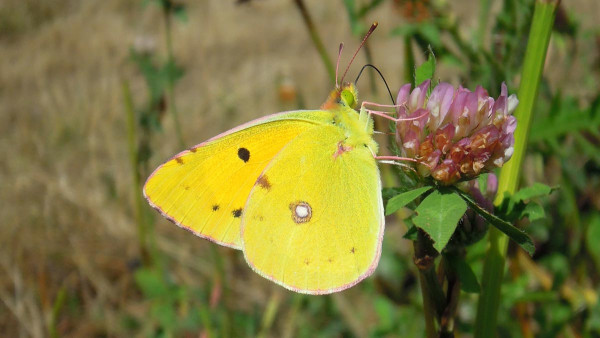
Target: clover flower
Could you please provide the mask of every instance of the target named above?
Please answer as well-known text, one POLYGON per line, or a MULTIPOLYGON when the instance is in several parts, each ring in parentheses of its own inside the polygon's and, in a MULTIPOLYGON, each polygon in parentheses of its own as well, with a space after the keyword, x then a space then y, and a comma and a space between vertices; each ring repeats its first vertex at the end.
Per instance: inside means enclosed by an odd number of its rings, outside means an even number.
POLYGON ((397 100, 399 120, 396 127, 396 140, 404 157, 417 159, 416 169, 423 178, 430 176, 443 184, 451 184, 461 180, 468 180, 502 165, 509 160, 513 153, 514 135, 517 121, 512 114, 518 103, 516 95, 507 96, 507 86, 503 83, 501 87, 501 95, 495 100, 479 85, 474 92, 462 87, 456 89, 448 83, 440 83, 427 95, 431 80, 427 80, 411 91, 411 84, 404 85, 399 91, 397 100))

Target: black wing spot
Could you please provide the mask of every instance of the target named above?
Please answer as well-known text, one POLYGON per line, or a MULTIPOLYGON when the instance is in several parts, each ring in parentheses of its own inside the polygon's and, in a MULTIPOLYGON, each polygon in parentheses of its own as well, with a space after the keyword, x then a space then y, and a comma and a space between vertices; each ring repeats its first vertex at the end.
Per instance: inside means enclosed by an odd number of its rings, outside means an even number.
POLYGON ((193 153, 195 153, 197 150, 197 148, 190 148, 189 151, 193 153))
POLYGON ((219 210, 220 206, 215 204, 215 205, 212 206, 212 210, 215 211, 219 210))
POLYGON ((248 149, 244 148, 239 148, 238 151, 238 157, 245 162, 248 162, 250 157, 250 153, 248 149))
POLYGON ((237 218, 241 217, 242 213, 242 209, 240 208, 238 209, 236 209, 232 211, 232 213, 235 218, 237 218))
POLYGON ((175 160, 178 164, 183 165, 184 163, 184 162, 181 157, 177 157, 176 159, 175 157, 175 160))
POLYGON ((356 250, 355 251, 355 247, 352 247, 350 251, 353 255, 354 254, 356 250))

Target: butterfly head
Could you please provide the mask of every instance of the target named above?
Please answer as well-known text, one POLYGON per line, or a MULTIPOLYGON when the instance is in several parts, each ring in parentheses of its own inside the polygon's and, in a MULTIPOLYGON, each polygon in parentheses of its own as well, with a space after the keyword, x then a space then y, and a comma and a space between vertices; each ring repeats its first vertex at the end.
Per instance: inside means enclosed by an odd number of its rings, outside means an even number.
POLYGON ((339 107, 347 107, 351 109, 355 109, 358 104, 358 96, 356 88, 353 83, 347 83, 333 90, 326 101, 320 108, 327 110, 339 107))

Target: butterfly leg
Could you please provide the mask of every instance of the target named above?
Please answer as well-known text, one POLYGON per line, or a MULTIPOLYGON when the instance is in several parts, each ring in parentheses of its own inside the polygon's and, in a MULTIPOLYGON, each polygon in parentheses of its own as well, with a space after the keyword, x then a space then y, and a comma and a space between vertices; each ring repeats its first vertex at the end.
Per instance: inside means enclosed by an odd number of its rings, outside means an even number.
POLYGON ((427 115, 430 112, 426 112, 418 116, 412 117, 407 117, 399 118, 401 117, 396 118, 390 115, 397 113, 395 112, 391 112, 381 111, 370 109, 366 107, 367 105, 372 106, 384 108, 396 108, 404 106, 402 105, 387 105, 381 104, 365 101, 361 105, 361 116, 365 113, 369 115, 375 115, 380 116, 387 119, 395 122, 406 121, 411 121, 420 119, 427 115))
POLYGON ((395 161, 384 160, 380 160, 379 163, 395 165, 412 171, 416 173, 418 172, 411 166, 407 164, 395 161))
MULTIPOLYGON (((370 117, 371 115, 375 115, 380 116, 387 119, 395 122, 404 121, 408 121, 417 120, 425 116, 429 113, 427 112, 421 115, 415 117, 401 118, 400 117, 396 118, 390 115, 396 112, 389 112, 374 110, 370 109, 366 107, 368 105, 385 108, 394 108, 401 107, 401 105, 387 105, 364 101, 361 106, 361 117, 366 113, 370 117)), ((402 163, 407 161, 415 163, 419 162, 416 159, 412 158, 393 156, 378 156, 373 153, 373 156, 378 162, 383 163, 397 165, 414 171, 414 169, 406 164, 402 163)))
POLYGON ((382 156, 378 156, 369 148, 375 160, 380 161, 378 162, 391 164, 398 163, 394 161, 401 161, 418 162, 416 159, 412 158, 393 156, 388 156, 390 155, 382 156))

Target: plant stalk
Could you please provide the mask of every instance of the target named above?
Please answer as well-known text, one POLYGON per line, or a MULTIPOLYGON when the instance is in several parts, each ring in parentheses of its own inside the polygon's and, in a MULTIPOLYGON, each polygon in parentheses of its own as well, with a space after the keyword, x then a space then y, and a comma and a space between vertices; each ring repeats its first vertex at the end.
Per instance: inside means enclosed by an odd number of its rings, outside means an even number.
MULTIPOLYGON (((518 121, 518 125, 515 134, 514 152, 511 160, 501 169, 495 204, 501 203, 505 193, 514 194, 518 187, 520 176, 520 169, 524 157, 535 104, 555 15, 559 0, 536 0, 535 7, 521 77, 521 84, 518 92, 519 104, 514 114, 518 121)), ((496 333, 497 314, 500 300, 500 294, 504 271, 508 241, 508 237, 495 228, 490 227, 489 244, 485 259, 481 285, 482 289, 479 300, 474 333, 474 337, 493 337, 496 333)))
POLYGON ((137 132, 134 107, 131 93, 128 81, 123 81, 122 86, 122 90, 127 118, 127 133, 129 153, 132 176, 133 180, 132 184, 132 188, 134 196, 135 216, 136 222, 138 226, 138 239, 142 261, 147 265, 150 261, 150 251, 148 247, 148 226, 144 212, 144 208, 141 193, 141 177, 138 164, 139 160, 137 142, 137 132))
POLYGON ((480 6, 478 22, 478 29, 476 33, 476 38, 480 49, 483 50, 484 48, 486 34, 489 15, 490 10, 491 6, 491 0, 480 0, 479 2, 480 6))
POLYGON ((336 76, 335 69, 334 65, 332 61, 329 57, 322 41, 319 35, 312 19, 309 12, 305 5, 303 0, 294 0, 294 2, 300 11, 313 43, 319 54, 329 75, 333 85, 336 81, 336 76))
MULTIPOLYGON (((180 148, 184 148, 185 146, 182 130, 177 111, 175 102, 174 83, 174 77, 169 75, 166 88, 167 92, 167 96, 168 106, 173 118, 174 123, 175 131, 178 141, 180 148)), ((167 61, 169 65, 174 65, 174 56, 172 43, 171 20, 170 13, 167 7, 163 8, 163 13, 165 24, 165 39, 167 54, 167 61)))
POLYGON ((431 338, 438 337, 438 326, 439 320, 445 308, 445 297, 442 289, 439 283, 435 270, 435 259, 438 254, 436 250, 433 248, 431 239, 419 228, 417 238, 414 244, 414 262, 419 271, 419 279, 423 300, 423 306, 426 328, 426 337, 431 338))

